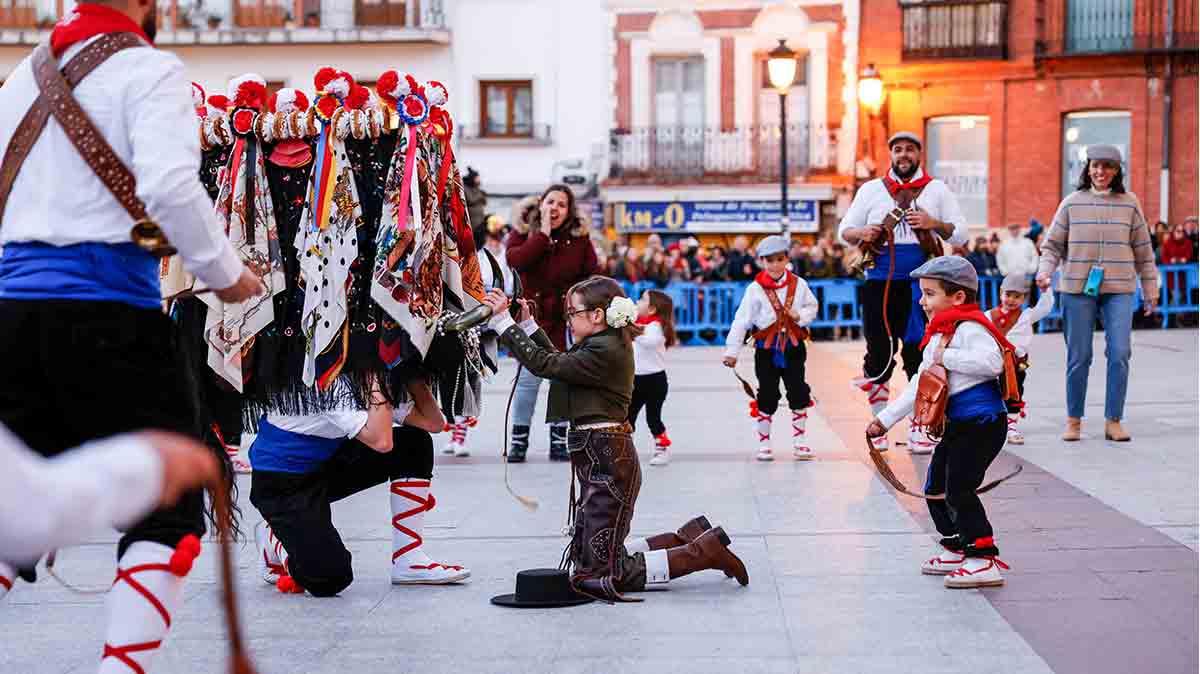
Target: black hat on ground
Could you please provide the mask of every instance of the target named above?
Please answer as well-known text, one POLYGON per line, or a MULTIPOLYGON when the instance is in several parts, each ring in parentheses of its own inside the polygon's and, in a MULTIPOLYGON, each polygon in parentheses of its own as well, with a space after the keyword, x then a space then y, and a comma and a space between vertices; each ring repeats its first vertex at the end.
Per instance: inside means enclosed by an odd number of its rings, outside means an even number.
POLYGON ((555 568, 543 568, 541 569, 529 569, 518 572, 516 580, 515 593, 495 596, 491 598, 492 603, 501 606, 519 608, 551 608, 573 606, 591 602, 592 598, 577 593, 571 588, 569 578, 565 571, 555 568))

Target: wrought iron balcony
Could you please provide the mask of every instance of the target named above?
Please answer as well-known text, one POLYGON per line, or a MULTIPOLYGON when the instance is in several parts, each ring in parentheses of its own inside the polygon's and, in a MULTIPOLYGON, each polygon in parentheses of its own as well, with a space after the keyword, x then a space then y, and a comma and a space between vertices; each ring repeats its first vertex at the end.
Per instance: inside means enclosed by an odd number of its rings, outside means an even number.
MULTIPOLYGON (((609 180, 626 184, 731 183, 758 183, 779 180, 781 167, 780 148, 781 135, 779 125, 760 125, 730 128, 661 126, 613 130, 610 134, 610 159, 609 180)), ((811 171, 827 168, 834 153, 832 143, 824 129, 805 124, 787 125, 788 170, 791 177, 802 177, 811 171)))
POLYGON ((1074 55, 1128 53, 1183 52, 1197 50, 1197 0, 1038 0, 1036 55, 1041 58, 1074 55))
MULTIPOLYGON (((420 42, 447 43, 449 39, 444 0, 159 0, 159 43, 164 44, 190 44, 213 45, 236 44, 375 42, 420 42)), ((0 44, 36 44, 64 13, 70 9, 65 0, 0 0, 0 44)))
POLYGON ((903 34, 902 55, 903 59, 934 59, 955 58, 978 59, 1002 59, 1006 57, 1008 0, 901 0, 903 34))

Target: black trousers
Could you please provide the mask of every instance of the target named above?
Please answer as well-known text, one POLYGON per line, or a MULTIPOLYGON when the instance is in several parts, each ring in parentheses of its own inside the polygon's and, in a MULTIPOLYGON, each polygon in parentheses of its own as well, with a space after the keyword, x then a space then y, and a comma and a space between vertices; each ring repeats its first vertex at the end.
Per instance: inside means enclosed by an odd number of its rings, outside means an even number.
POLYGON ((885 383, 890 380, 895 365, 894 354, 898 349, 901 356, 905 373, 910 380, 917 371, 922 359, 919 343, 902 342, 910 316, 913 300, 911 282, 907 280, 893 280, 888 291, 886 311, 892 337, 889 341, 887 327, 884 323, 884 308, 883 303, 886 281, 869 280, 864 283, 862 295, 863 333, 866 344, 866 353, 863 360, 864 376, 874 376, 876 381, 885 383))
POLYGON ((260 512, 288 553, 288 571, 298 585, 317 597, 335 596, 353 582, 351 557, 332 521, 331 504, 352 495, 396 478, 407 477, 428 479, 432 476, 433 446, 431 434, 419 429, 405 426, 393 428, 393 451, 385 454, 377 452, 356 440, 347 440, 332 458, 315 471, 303 474, 256 470, 252 473, 250 501, 260 512))
MULTIPOLYGON (((0 301, 0 351, 6 359, 4 376, 0 378, 0 421, 38 453, 49 458, 90 440, 147 428, 165 429, 201 438, 203 425, 197 412, 197 388, 177 343, 176 327, 162 311, 136 308, 123 303, 82 301, 0 301)), ((133 541, 149 541, 173 547, 187 534, 204 535, 203 492, 185 494, 174 507, 157 510, 124 532, 117 549, 119 558, 133 541)))
POLYGON ((999 414, 984 420, 962 422, 948 421, 945 434, 933 451, 928 470, 924 494, 946 494, 946 500, 926 501, 929 511, 939 533, 946 537, 958 536, 964 544, 969 546, 979 539, 993 536, 993 530, 980 499, 975 491, 983 482, 987 469, 1002 449, 1007 436, 1007 421, 1004 415, 999 414))
POLYGON ((646 407, 647 424, 652 434, 656 436, 661 435, 666 429, 661 417, 662 410, 669 388, 667 376, 665 370, 657 373, 635 376, 632 395, 628 413, 628 420, 632 427, 636 428, 636 422, 642 408, 646 407))
POLYGON ((781 378, 786 389, 788 403, 790 408, 795 411, 803 410, 811 404, 811 390, 806 381, 805 373, 806 361, 806 343, 801 341, 796 345, 787 347, 784 352, 785 367, 781 369, 774 362, 775 350, 760 348, 755 348, 755 371, 759 386, 757 400, 758 409, 762 414, 773 415, 777 409, 781 398, 780 387, 781 378))

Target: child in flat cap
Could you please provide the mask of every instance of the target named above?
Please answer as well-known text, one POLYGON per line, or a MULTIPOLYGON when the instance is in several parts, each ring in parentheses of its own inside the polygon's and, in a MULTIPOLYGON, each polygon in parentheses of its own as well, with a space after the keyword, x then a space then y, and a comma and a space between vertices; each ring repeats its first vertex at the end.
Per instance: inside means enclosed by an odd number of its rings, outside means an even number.
MULTIPOLYGON (((922 344, 923 354, 918 376, 936 362, 942 364, 948 372, 949 395, 944 433, 932 453, 925 488, 925 494, 945 494, 945 500, 927 500, 929 511, 941 538, 934 556, 922 564, 923 574, 944 575, 946 588, 968 588, 1003 584, 1000 568, 1009 568, 998 559, 991 525, 976 490, 982 484, 985 472, 1005 444, 1006 432, 1006 408, 997 378, 1004 372, 1004 350, 1013 348, 977 305, 978 277, 970 262, 961 257, 945 256, 928 261, 910 274, 919 281, 922 307, 930 319, 922 344)), ((892 401, 867 427, 868 437, 881 437, 896 422, 913 412, 917 388, 915 377, 900 397, 892 401)))
POLYGON ((805 439, 807 409, 813 405, 810 388, 805 379, 807 327, 816 317, 820 305, 805 280, 789 271, 789 242, 786 236, 776 235, 764 238, 757 247, 756 254, 762 270, 748 287, 734 318, 727 337, 723 365, 732 368, 736 366, 739 352, 749 332, 755 342, 755 370, 759 385, 757 397, 751 404, 751 416, 755 419, 759 448, 756 458, 761 461, 773 461, 770 437, 772 419, 780 400, 779 383, 783 380, 792 414, 793 456, 798 460, 810 460, 813 454, 805 439))
MULTIPOLYGON (((1049 287, 1041 293, 1035 306, 1024 309, 1030 286, 1029 278, 1024 273, 1014 273, 1005 277, 1001 286, 1001 304, 987 312, 989 318, 1000 332, 1013 344, 1017 358, 1017 383, 1023 401, 1025 377, 1029 364, 1028 349, 1032 342, 1034 325, 1052 311, 1054 303, 1053 292, 1049 287)), ((1008 442, 1012 444, 1024 444, 1024 437, 1017 427, 1018 421, 1025 416, 1024 403, 1008 403, 1008 442)))

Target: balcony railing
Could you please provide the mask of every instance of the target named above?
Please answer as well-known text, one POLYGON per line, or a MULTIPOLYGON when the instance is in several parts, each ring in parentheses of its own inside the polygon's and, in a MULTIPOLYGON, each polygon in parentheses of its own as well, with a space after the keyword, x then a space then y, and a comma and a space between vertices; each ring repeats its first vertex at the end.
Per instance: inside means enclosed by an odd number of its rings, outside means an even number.
MULTIPOLYGON (((292 42, 421 41, 447 42, 448 36, 444 0, 158 0, 160 41, 165 44, 195 43, 206 44, 292 42)), ((0 35, 0 42, 35 43, 45 37, 41 32, 49 29, 73 6, 69 0, 0 0, 0 31, 18 31, 0 35)))
POLYGON ((903 34, 902 57, 906 59, 979 58, 1002 59, 1006 57, 1008 0, 901 0, 903 34))
POLYGON ((1038 0, 1038 7, 1036 55, 1040 57, 1072 55, 1195 51, 1197 47, 1197 0, 1038 0))
MULTIPOLYGON (((669 184, 686 182, 715 183, 743 182, 748 183, 767 182, 779 179, 781 166, 780 149, 781 133, 778 124, 731 128, 662 126, 615 130, 610 133, 610 180, 625 183, 669 184)), ((823 128, 805 124, 787 125, 788 170, 790 177, 801 177, 813 170, 827 168, 834 153, 832 142, 823 128)))

